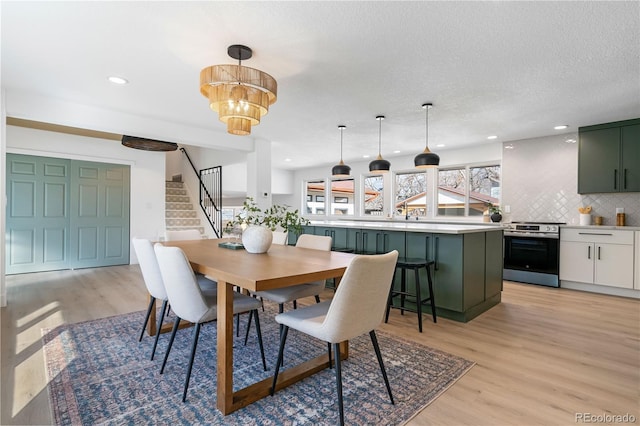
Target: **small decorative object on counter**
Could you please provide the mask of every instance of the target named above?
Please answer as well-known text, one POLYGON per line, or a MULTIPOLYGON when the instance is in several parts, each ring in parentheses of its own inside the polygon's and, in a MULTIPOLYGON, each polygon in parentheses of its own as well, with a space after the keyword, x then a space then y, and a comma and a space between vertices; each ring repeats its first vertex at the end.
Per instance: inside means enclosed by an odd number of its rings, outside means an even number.
POLYGON ((578 208, 580 215, 580 226, 586 226, 591 225, 591 210, 592 210, 591 206, 586 206, 588 207, 580 207, 578 208))
POLYGON ((625 217, 624 208, 616 208, 616 226, 625 226, 625 217))
POLYGON ((490 202, 486 203, 488 213, 490 214, 490 218, 492 222, 497 223, 501 221, 502 219, 501 211, 500 207, 495 205, 490 202))
POLYGON ((595 216, 594 219, 594 224, 598 226, 601 226, 603 223, 603 217, 601 216, 595 216))

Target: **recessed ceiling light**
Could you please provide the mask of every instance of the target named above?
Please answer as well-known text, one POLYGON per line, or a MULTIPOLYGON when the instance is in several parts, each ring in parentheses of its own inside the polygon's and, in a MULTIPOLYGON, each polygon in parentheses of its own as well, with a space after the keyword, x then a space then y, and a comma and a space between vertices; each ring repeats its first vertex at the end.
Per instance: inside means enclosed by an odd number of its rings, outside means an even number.
POLYGON ((123 85, 128 83, 128 80, 122 77, 116 76, 112 76, 108 77, 108 79, 110 82, 118 85, 123 85))
POLYGON ((287 162, 291 162, 292 161, 291 158, 285 158, 285 160, 283 161, 287 162))
POLYGON ((563 130, 568 128, 570 126, 566 125, 558 125, 553 128, 556 130, 563 130))
POLYGON ((439 148, 447 146, 444 144, 437 144, 436 147, 440 147, 439 148))
POLYGON ((402 152, 399 150, 395 150, 392 152, 396 154, 402 152))
POLYGON ((565 140, 566 143, 570 143, 572 144, 577 142, 576 139, 570 138, 569 138, 565 140))
POLYGON ((495 135, 491 135, 487 137, 488 140, 492 140, 497 139, 497 136, 495 135))
POLYGON ((506 145, 505 144, 504 149, 514 149, 514 146, 510 144, 506 145))
POLYGON ((370 155, 365 154, 364 156, 363 154, 363 158, 370 158, 370 155))

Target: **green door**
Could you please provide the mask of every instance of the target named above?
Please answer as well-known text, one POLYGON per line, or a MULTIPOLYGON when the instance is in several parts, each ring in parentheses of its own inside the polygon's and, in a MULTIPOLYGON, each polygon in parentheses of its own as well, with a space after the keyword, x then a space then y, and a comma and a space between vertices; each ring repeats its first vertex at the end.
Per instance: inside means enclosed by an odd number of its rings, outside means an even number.
POLYGON ((69 174, 70 160, 11 154, 6 155, 6 181, 7 199, 6 222, 6 274, 14 274, 64 269, 68 269, 69 217, 69 174))
POLYGON ((604 193, 620 191, 619 181, 620 137, 620 127, 614 127, 580 132, 579 139, 578 186, 578 194, 593 193, 604 193))
POLYGON ((71 221, 73 225, 70 232, 70 256, 72 268, 82 268, 125 264, 129 262, 129 167, 111 164, 74 161, 71 166, 72 181, 71 190, 71 221))
POLYGON ((640 192, 640 125, 622 126, 622 144, 621 161, 622 165, 621 176, 621 191, 628 192, 640 192))

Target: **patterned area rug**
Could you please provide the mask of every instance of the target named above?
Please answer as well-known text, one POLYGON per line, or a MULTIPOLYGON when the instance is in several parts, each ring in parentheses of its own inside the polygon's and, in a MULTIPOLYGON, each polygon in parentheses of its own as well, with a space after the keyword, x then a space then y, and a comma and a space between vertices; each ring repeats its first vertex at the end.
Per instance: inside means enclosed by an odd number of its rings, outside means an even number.
MULTIPOLYGON (((216 377, 216 323, 203 324, 186 403, 182 403, 181 398, 192 334, 190 328, 178 331, 165 373, 160 376, 159 371, 169 335, 161 335, 154 362, 149 360, 153 339, 147 335, 140 344, 137 340, 144 316, 143 311, 130 314, 43 330, 44 349, 50 400, 55 423, 64 425, 157 424, 284 425, 334 425, 339 422, 334 370, 325 370, 225 417, 216 408, 216 377)), ((473 362, 378 331, 378 338, 396 404, 390 403, 368 334, 350 341, 350 357, 343 365, 343 387, 346 424, 389 425, 403 424, 436 398, 472 367, 473 362)), ((255 331, 253 325, 247 346, 242 345, 247 316, 241 319, 241 337, 234 340, 234 387, 238 389, 272 375, 278 348, 278 326, 273 319, 275 310, 267 305, 267 312, 260 314, 264 342, 269 371, 263 371, 255 331)), ((300 362, 326 353, 326 344, 290 329, 285 352, 285 367, 290 367, 300 362)))

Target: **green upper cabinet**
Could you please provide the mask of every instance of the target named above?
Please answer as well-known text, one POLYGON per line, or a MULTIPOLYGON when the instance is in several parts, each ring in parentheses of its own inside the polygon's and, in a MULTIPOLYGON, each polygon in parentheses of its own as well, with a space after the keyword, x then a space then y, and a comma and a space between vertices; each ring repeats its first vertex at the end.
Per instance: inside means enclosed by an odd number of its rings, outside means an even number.
POLYGON ((579 194, 591 193, 640 192, 640 119, 629 120, 579 128, 578 190, 579 194))

